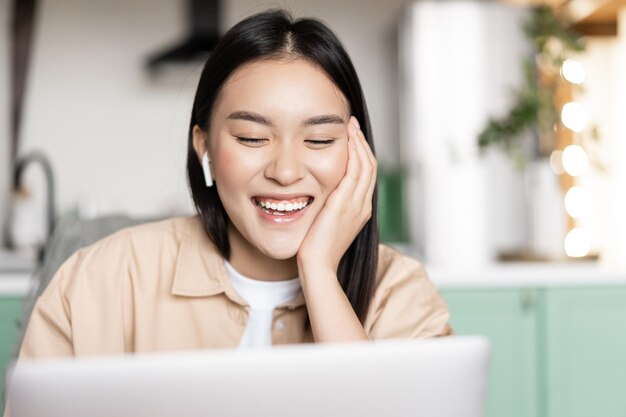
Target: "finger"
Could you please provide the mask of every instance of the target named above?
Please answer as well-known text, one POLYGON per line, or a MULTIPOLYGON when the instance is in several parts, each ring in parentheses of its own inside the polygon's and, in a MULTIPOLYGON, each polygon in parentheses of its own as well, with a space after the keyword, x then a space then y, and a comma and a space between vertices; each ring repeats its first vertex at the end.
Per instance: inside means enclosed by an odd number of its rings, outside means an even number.
MULTIPOLYGON (((356 148, 361 165, 361 170, 354 194, 353 198, 362 208, 372 175, 372 168, 365 149, 361 140, 357 137, 355 141, 357 144, 356 148)), ((357 133, 352 132, 356 137, 357 133)))
POLYGON ((357 184, 361 169, 360 164, 361 164, 356 147, 356 141, 350 131, 350 123, 348 126, 348 158, 346 171, 342 179, 337 187, 329 197, 327 201, 329 203, 334 203, 336 200, 341 206, 342 211, 346 206, 345 202, 350 200, 354 193, 355 188, 357 184))
MULTIPOLYGON (((375 167, 377 166, 377 162, 375 157, 372 151, 371 147, 367 141, 363 132, 359 129, 357 129, 359 138, 361 139, 367 152, 368 158, 373 166, 375 167)), ((358 126, 358 122, 357 120, 357 124, 358 126)))
POLYGON ((361 173, 355 194, 355 199, 360 202, 365 203, 360 205, 362 206, 372 201, 370 197, 369 201, 366 200, 372 181, 375 181, 375 174, 376 174, 374 165, 368 154, 368 146, 365 140, 363 133, 355 127, 353 131, 357 144, 356 148, 359 153, 362 168, 361 173))
MULTIPOLYGON (((369 161, 373 169, 373 172, 367 193, 367 199, 371 202, 377 179, 377 168, 378 164, 376 159, 370 146, 365 137, 364 133, 359 129, 358 132, 361 140, 366 150, 369 161)), ((355 119, 357 123, 358 126, 358 120, 355 119)))
POLYGON ((366 196, 366 200, 372 204, 372 200, 374 191, 377 183, 377 171, 375 171, 375 175, 373 176, 372 180, 369 185, 366 196))
POLYGON ((371 179, 367 193, 367 197, 368 201, 372 201, 372 196, 374 193, 374 189, 376 186, 376 181, 378 177, 378 162, 375 157, 371 147, 369 145, 365 139, 365 136, 363 136, 363 141, 369 162, 372 168, 372 175, 371 179))
POLYGON ((353 186, 355 186, 358 181, 361 171, 361 167, 362 163, 358 149, 358 136, 357 138, 354 131, 354 127, 352 124, 348 124, 348 165, 345 178, 347 178, 352 182, 354 182, 353 186))

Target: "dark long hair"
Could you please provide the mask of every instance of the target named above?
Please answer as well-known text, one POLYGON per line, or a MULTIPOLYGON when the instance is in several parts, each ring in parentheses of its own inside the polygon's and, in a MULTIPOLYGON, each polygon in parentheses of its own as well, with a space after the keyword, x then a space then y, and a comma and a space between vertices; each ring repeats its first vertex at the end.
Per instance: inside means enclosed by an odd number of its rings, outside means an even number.
MULTIPOLYGON (((288 57, 306 59, 323 69, 345 96, 350 106, 350 111, 357 119, 373 152, 374 148, 367 108, 358 77, 349 56, 334 33, 320 21, 313 19, 294 19, 284 10, 271 10, 250 16, 232 27, 221 39, 204 66, 194 100, 188 136, 187 174, 194 202, 206 232, 225 259, 230 259, 230 246, 227 233, 228 217, 217 192, 219 184, 206 188, 203 173, 193 145, 193 128, 196 124, 207 133, 213 105, 225 81, 238 68, 247 63, 262 59, 278 59, 288 57)), ((374 289, 378 257, 377 192, 375 188, 372 200, 372 216, 357 236, 341 259, 338 270, 338 279, 360 321, 364 322, 374 289)))

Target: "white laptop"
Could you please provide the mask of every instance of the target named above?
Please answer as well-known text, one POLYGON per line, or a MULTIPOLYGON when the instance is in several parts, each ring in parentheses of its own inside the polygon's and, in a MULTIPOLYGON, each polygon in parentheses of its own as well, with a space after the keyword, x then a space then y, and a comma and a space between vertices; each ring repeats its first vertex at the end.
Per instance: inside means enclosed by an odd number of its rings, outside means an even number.
POLYGON ((86 358, 42 360, 33 362, 21 361, 13 370, 9 391, 10 417, 303 417, 409 417, 483 417, 489 358, 489 344, 483 337, 465 336, 412 341, 383 341, 348 344, 294 345, 262 349, 186 351, 86 358))

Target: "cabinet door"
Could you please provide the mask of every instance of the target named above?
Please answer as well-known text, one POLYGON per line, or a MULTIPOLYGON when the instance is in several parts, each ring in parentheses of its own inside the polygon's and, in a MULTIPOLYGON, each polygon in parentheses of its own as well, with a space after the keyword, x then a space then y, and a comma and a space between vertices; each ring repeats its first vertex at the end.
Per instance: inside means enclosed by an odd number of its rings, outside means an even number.
POLYGON ((19 330, 19 321, 22 316, 22 299, 18 298, 0 298, 0 388, 0 414, 4 408, 4 383, 5 369, 8 362, 12 359, 19 330))
POLYGON ((516 289, 497 289, 491 290, 455 289, 440 291, 448 304, 451 314, 451 323, 458 335, 478 334, 486 336, 490 340, 492 352, 486 415, 490 417, 537 417, 537 362, 536 338, 537 324, 536 294, 534 290, 516 289))
POLYGON ((587 417, 591 416, 614 417, 626 417, 626 287, 590 287, 588 288, 563 288, 546 290, 546 316, 545 329, 547 365, 545 370, 547 417, 587 417))

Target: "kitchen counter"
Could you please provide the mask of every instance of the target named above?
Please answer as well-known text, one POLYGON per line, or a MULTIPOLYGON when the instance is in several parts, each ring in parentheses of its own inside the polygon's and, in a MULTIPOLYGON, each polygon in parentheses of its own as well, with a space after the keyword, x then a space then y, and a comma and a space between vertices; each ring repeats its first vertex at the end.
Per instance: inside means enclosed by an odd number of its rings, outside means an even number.
POLYGON ((495 263, 487 266, 468 268, 445 268, 425 265, 427 273, 435 285, 440 288, 448 288, 489 287, 493 288, 504 287, 528 287, 575 286, 626 285, 626 270, 609 268, 593 262, 575 262, 549 263, 495 263))
MULTIPOLYGON (((438 288, 505 288, 567 286, 595 286, 626 285, 626 269, 612 268, 593 261, 564 261, 551 263, 545 262, 495 262, 487 265, 464 267, 451 267, 425 264, 424 266, 429 277, 438 288)), ((411 257, 421 259, 415 255, 416 251, 408 245, 403 243, 386 243, 411 257)))
POLYGON ((15 296, 22 297, 26 295, 30 288, 32 273, 35 270, 36 262, 34 258, 34 254, 18 253, 0 249, 0 296, 7 297, 15 296))
POLYGON ((28 272, 6 272, 0 271, 0 297, 14 296, 23 297, 28 293, 31 285, 31 280, 32 274, 28 272))
MULTIPOLYGON (((571 286, 589 286, 626 285, 626 270, 606 267, 595 262, 575 261, 558 263, 498 263, 477 267, 460 268, 436 266, 426 264, 425 268, 429 277, 438 288, 493 288, 571 286)), ((34 264, 23 260, 18 262, 13 258, 10 270, 7 265, 0 262, 0 296, 25 296, 30 289, 32 272, 34 264)), ((392 245, 405 253, 410 253, 407 247, 399 245, 392 245)), ((1 262, 4 256, 0 256, 1 262)))

